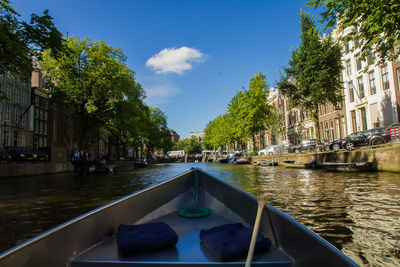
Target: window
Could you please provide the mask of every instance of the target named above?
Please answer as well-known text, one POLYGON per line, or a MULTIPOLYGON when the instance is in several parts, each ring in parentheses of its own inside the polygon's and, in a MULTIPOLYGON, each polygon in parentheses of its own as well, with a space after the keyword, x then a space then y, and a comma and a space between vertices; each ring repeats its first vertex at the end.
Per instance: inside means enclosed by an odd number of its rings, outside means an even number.
POLYGON ((375 54, 372 52, 371 51, 368 55, 367 60, 368 65, 370 65, 374 63, 375 59, 375 54))
POLYGON ((362 68, 362 62, 361 57, 358 53, 358 55, 356 55, 356 67, 357 71, 360 71, 362 68))
POLYGON ((34 132, 37 133, 38 133, 38 122, 36 119, 34 122, 34 132))
POLYGON ((12 87, 10 84, 7 88, 6 93, 7 98, 10 100, 12 99, 12 87))
POLYGON ((350 49, 350 43, 348 42, 346 42, 345 47, 345 53, 349 53, 350 49))
POLYGON ((19 102, 20 100, 20 90, 16 89, 15 92, 15 102, 19 102))
POLYGON ((399 92, 400 90, 400 68, 398 68, 399 69, 396 69, 397 79, 398 87, 399 92))
POLYGON ((361 116, 361 123, 362 129, 363 131, 367 130, 367 121, 366 110, 365 108, 361 108, 360 110, 361 116))
POLYGON ((386 64, 381 70, 383 86, 383 89, 386 90, 390 88, 390 86, 388 74, 388 68, 386 64))
POLYGON ((0 103, 0 122, 2 119, 2 103, 0 103))
POLYGON ((352 73, 351 66, 351 62, 352 61, 348 60, 346 62, 346 71, 348 76, 350 76, 352 73))
POLYGON ((43 111, 43 120, 48 120, 48 115, 47 111, 43 111))
POLYGON ((22 102, 23 104, 27 104, 27 94, 28 93, 24 92, 22 94, 22 102))
POLYGON ((376 94, 376 89, 375 76, 374 71, 372 71, 368 74, 369 78, 369 83, 370 91, 370 95, 372 95, 376 94))
POLYGON ((349 88, 349 99, 350 103, 354 102, 354 90, 352 82, 351 82, 348 84, 349 88))
POLYGON ((344 138, 345 136, 345 131, 346 127, 345 118, 343 115, 341 118, 340 116, 340 138, 344 138))
POLYGON ((10 106, 5 106, 5 119, 6 121, 10 121, 11 111, 11 110, 10 106))
POLYGON ((335 136, 334 125, 333 120, 330 120, 330 124, 331 136, 331 141, 335 140, 335 136))
POLYGON ((25 125, 26 123, 26 114, 25 114, 21 117, 21 121, 22 125, 25 125))
POLYGON ((350 112, 351 114, 352 131, 353 133, 357 131, 357 127, 356 116, 355 110, 354 110, 350 112))
POLYGON ((37 108, 34 108, 34 116, 35 118, 39 118, 39 112, 37 108))
POLYGON ((43 134, 46 135, 47 135, 47 124, 45 121, 43 124, 43 134))
POLYGON ((357 47, 361 44, 360 43, 359 39, 356 39, 355 42, 355 47, 357 47))
POLYGON ((36 106, 39 106, 40 98, 37 94, 35 97, 35 102, 34 102, 36 106))
POLYGON ((43 137, 43 147, 47 147, 47 137, 43 137))
POLYGON ((14 109, 15 113, 14 116, 15 114, 15 120, 14 121, 15 123, 19 123, 19 108, 15 107, 15 111, 14 109))
POLYGON ((363 81, 363 77, 362 76, 358 78, 358 82, 359 94, 360 99, 361 99, 365 98, 365 94, 363 81))
POLYGON ((329 128, 327 120, 325 123, 325 140, 329 140, 329 128))

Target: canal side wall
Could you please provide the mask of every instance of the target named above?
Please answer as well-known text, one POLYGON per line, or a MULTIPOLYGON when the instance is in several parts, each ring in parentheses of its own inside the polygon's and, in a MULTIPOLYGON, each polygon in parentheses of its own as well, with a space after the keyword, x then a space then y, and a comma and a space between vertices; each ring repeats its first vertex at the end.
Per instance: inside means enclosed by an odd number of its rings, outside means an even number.
MULTIPOLYGON (((47 162, 45 163, 12 163, 0 164, 0 177, 11 177, 26 176, 39 175, 52 174, 66 172, 74 172, 74 166, 69 162, 47 162)), ((133 161, 116 161, 117 168, 122 168, 135 166, 133 161)))
POLYGON ((10 177, 25 176, 34 175, 51 174, 65 172, 71 172, 75 170, 72 164, 68 162, 63 163, 28 163, 26 164, 22 163, 0 164, 0 177, 10 177))
POLYGON ((256 156, 252 157, 252 162, 256 162, 261 160, 276 161, 281 164, 285 160, 293 160, 306 163, 314 159, 316 160, 318 165, 320 165, 324 162, 338 162, 342 163, 363 162, 372 162, 373 164, 374 170, 381 171, 396 172, 400 172, 400 144, 389 144, 375 147, 365 147, 357 149, 353 151, 324 152, 312 153, 299 153, 297 154, 293 153, 280 155, 262 156, 256 156))

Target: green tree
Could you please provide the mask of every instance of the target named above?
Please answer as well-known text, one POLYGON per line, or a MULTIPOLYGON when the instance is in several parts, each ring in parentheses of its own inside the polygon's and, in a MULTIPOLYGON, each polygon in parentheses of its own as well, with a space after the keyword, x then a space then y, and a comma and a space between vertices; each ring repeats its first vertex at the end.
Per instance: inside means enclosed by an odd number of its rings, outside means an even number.
POLYGON ((19 75, 28 81, 33 68, 33 57, 40 57, 39 51, 50 49, 53 56, 57 55, 58 51, 62 50, 63 46, 63 41, 62 36, 53 23, 53 18, 49 15, 49 11, 45 10, 41 16, 34 14, 31 15, 30 24, 24 21, 20 21, 18 17, 20 16, 12 7, 9 0, 0 0, 0 72, 9 71, 15 75, 19 75))
POLYGON ((203 144, 206 149, 215 150, 219 148, 222 148, 228 144, 232 143, 232 137, 230 133, 231 128, 229 124, 229 114, 227 113, 223 115, 219 115, 213 120, 208 123, 205 130, 205 135, 203 140, 203 144))
POLYGON ((122 154, 126 156, 127 149, 131 147, 140 147, 140 138, 145 122, 146 117, 142 116, 147 108, 143 102, 144 96, 144 92, 140 84, 135 81, 133 76, 126 76, 126 87, 119 88, 123 91, 124 96, 123 100, 116 105, 116 109, 107 127, 109 131, 110 138, 117 149, 117 157, 120 157, 120 147, 122 147, 122 154))
POLYGON ((277 84, 282 93, 288 97, 291 104, 302 109, 308 111, 317 129, 317 139, 320 140, 318 109, 320 104, 324 104, 329 102, 336 106, 342 99, 341 91, 342 87, 340 80, 340 73, 342 69, 341 60, 341 46, 329 36, 323 37, 310 16, 301 11, 301 45, 291 53, 291 58, 289 61, 289 67, 284 68, 284 72, 277 84))
POLYGON ((259 73, 250 79, 249 88, 247 91, 239 91, 235 97, 231 101, 228 106, 228 108, 231 118, 230 122, 233 127, 233 135, 236 140, 240 142, 242 141, 251 139, 255 150, 255 135, 261 131, 269 129, 277 129, 277 125, 279 121, 277 113, 273 105, 268 102, 269 90, 265 75, 259 73))
POLYGON ((74 38, 67 38, 66 48, 60 52, 58 57, 53 57, 50 51, 45 51, 41 65, 48 74, 52 83, 51 92, 52 100, 56 101, 59 108, 64 108, 78 125, 79 133, 79 147, 81 148, 85 138, 88 132, 97 130, 100 126, 109 125, 119 107, 119 103, 123 101, 127 88, 134 86, 134 72, 125 66, 126 57, 120 49, 113 48, 100 41, 92 41, 88 39, 81 41, 74 38))
POLYGON ((348 35, 344 37, 344 41, 355 40, 360 42, 363 57, 366 57, 372 51, 376 50, 380 56, 380 61, 382 65, 386 60, 391 60, 400 55, 400 49, 394 52, 394 47, 400 44, 400 5, 398 1, 390 0, 312 0, 306 4, 315 8, 323 6, 322 18, 320 22, 326 22, 327 28, 333 29, 336 26, 341 30, 348 28, 352 29, 348 35))
POLYGON ((202 151, 202 146, 200 142, 194 137, 190 138, 188 138, 181 140, 174 144, 173 149, 176 150, 184 150, 186 154, 186 155, 193 154, 200 154, 202 151))
POLYGON ((146 111, 142 116, 144 116, 142 133, 141 134, 142 139, 147 149, 147 157, 151 156, 155 149, 162 149, 164 152, 171 147, 171 136, 170 131, 167 125, 167 118, 165 114, 158 108, 148 107, 146 111))

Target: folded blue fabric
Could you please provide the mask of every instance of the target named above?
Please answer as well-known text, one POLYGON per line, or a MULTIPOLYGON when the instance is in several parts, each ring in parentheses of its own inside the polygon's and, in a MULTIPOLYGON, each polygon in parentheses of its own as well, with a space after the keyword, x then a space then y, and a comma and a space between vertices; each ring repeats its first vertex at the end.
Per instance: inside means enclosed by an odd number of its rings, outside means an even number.
MULTIPOLYGON (((215 227, 207 230, 203 229, 200 232, 200 238, 203 245, 217 258, 222 261, 227 261, 235 259, 245 258, 247 256, 252 234, 252 229, 246 227, 239 223, 227 224, 215 227)), ((254 254, 269 249, 271 245, 271 240, 258 234, 254 254)))
POLYGON ((125 254, 131 253, 140 252, 150 251, 169 246, 172 246, 176 244, 178 240, 178 236, 174 230, 167 224, 162 222, 156 223, 151 223, 135 225, 125 225, 121 224, 118 228, 117 239, 117 243, 120 253, 125 254))

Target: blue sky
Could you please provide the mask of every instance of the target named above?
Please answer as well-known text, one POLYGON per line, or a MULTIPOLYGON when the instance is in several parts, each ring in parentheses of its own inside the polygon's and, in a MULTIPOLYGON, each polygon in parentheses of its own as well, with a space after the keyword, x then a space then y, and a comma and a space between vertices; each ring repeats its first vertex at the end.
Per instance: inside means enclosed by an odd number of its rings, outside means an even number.
POLYGON ((224 112, 229 101, 242 87, 248 88, 249 79, 259 72, 264 73, 270 86, 275 86, 275 82, 279 77, 279 71, 289 60, 290 50, 299 44, 300 20, 300 8, 317 16, 319 12, 305 6, 306 1, 301 0, 283 1, 265 1, 204 0, 192 1, 144 0, 140 1, 128 0, 13 0, 12 4, 16 11, 20 13, 23 19, 27 20, 31 13, 40 13, 45 9, 49 9, 59 30, 64 34, 82 39, 88 37, 94 40, 101 40, 112 46, 121 48, 128 58, 127 65, 136 72, 136 80, 141 83, 147 94, 146 103, 159 108, 168 116, 168 126, 180 134, 181 138, 189 136, 190 132, 201 132, 208 122, 224 112))

